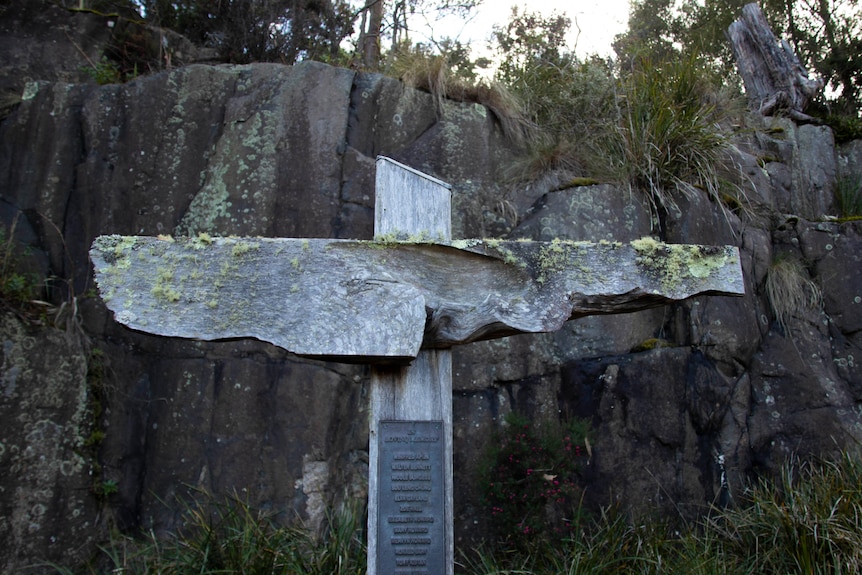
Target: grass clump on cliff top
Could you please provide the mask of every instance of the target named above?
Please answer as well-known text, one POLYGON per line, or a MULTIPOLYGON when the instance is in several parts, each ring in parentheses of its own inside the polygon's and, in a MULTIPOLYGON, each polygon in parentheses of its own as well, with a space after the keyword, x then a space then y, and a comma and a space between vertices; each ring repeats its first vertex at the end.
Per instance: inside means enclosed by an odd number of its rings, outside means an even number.
POLYGON ((442 53, 433 53, 423 44, 404 44, 388 54, 385 70, 388 74, 398 78, 410 87, 430 93, 433 99, 438 116, 442 118, 445 114, 444 100, 482 104, 489 109, 499 124, 503 133, 511 142, 523 145, 536 128, 527 119, 522 102, 501 82, 479 79, 474 70, 476 63, 469 61, 466 48, 457 43, 447 43, 442 46, 442 53))
POLYGON ((562 172, 566 177, 581 176, 603 182, 621 184, 641 194, 655 215, 679 210, 678 200, 703 190, 720 207, 723 199, 741 196, 732 167, 727 117, 739 107, 736 99, 725 95, 720 77, 694 53, 684 56, 665 57, 644 55, 633 57, 625 67, 618 62, 593 56, 582 60, 566 48, 565 39, 570 23, 567 18, 555 15, 550 17, 514 10, 508 25, 495 30, 500 64, 496 78, 523 102, 526 117, 537 126, 513 175, 522 180, 534 180, 550 172, 562 172))
POLYGON ((595 143, 599 154, 591 163, 598 172, 604 170, 614 180, 628 182, 643 192, 653 210, 678 211, 677 198, 690 196, 695 190, 703 190, 720 205, 721 189, 726 184, 722 176, 729 159, 727 154, 730 148, 729 136, 720 126, 725 119, 723 107, 713 98, 718 88, 694 55, 675 60, 657 61, 648 58, 640 59, 620 81, 622 98, 619 104, 619 114, 605 136, 595 143))

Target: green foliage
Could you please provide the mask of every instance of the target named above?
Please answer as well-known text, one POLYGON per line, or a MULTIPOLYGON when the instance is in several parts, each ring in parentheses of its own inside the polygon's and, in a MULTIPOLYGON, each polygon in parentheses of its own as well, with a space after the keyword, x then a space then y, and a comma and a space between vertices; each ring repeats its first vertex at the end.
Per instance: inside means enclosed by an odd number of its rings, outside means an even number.
POLYGON ((836 202, 840 217, 847 219, 854 219, 862 216, 862 176, 852 177, 848 176, 839 179, 836 184, 834 193, 836 202))
MULTIPOLYGON (((215 503, 210 495, 185 507, 183 526, 175 538, 160 540, 151 531, 142 540, 118 535, 102 549, 102 556, 88 568, 91 573, 97 573, 97 566, 108 565, 108 571, 130 575, 211 575, 222 574, 265 575, 359 575, 366 571, 366 559, 360 523, 363 518, 354 510, 346 508, 329 515, 328 531, 318 536, 301 527, 284 527, 277 524, 274 516, 251 508, 247 502, 235 496, 220 503, 215 503)), ((103 482, 104 496, 111 495, 117 487, 115 483, 103 482)), ((75 571, 67 567, 57 567, 58 573, 70 574, 75 571)))
POLYGON ((616 37, 613 46, 619 61, 625 65, 643 55, 647 54, 656 59, 670 59, 678 55, 681 49, 686 49, 680 40, 686 28, 678 1, 674 0, 633 0, 630 5, 628 30, 616 37))
POLYGON ((464 554, 464 562, 470 575, 497 575, 501 574, 538 575, 630 575, 642 573, 674 573, 662 569, 662 559, 658 556, 666 534, 663 526, 633 526, 623 513, 615 508, 609 508, 593 521, 584 521, 579 530, 568 539, 539 542, 535 541, 513 547, 508 542, 494 547, 479 548, 471 554, 464 554))
MULTIPOLYGON (((785 0, 764 0, 758 3, 777 37, 788 41, 806 69, 827 79, 832 87, 820 96, 820 103, 851 117, 857 117, 862 107, 862 20, 856 0, 842 0, 803 2, 789 2, 785 0)), ((750 0, 731 0, 724 2, 705 2, 693 0, 633 0, 631 7, 628 31, 616 38, 614 46, 620 61, 627 62, 643 53, 658 59, 671 59, 680 54, 695 52, 702 54, 721 73, 728 84, 735 83, 736 66, 724 34, 731 23, 741 17, 742 8, 750 0)))
POLYGON ((148 22, 175 30, 198 44, 216 48, 225 61, 240 63, 271 61, 289 63, 310 59, 336 60, 340 53, 340 42, 351 33, 355 13, 349 3, 341 0, 322 0, 318 2, 295 2, 287 0, 141 0, 148 22))
POLYGON ((116 481, 112 480, 104 480, 106 481, 101 481, 94 485, 94 494, 99 499, 107 499, 109 496, 118 492, 118 485, 116 481))
POLYGON ((722 184, 721 169, 730 145, 728 136, 720 127, 723 120, 722 108, 717 105, 712 95, 718 91, 708 72, 701 67, 693 54, 676 60, 658 62, 644 59, 622 80, 620 105, 621 117, 616 129, 596 144, 601 152, 598 157, 606 160, 605 168, 609 174, 633 183, 635 187, 644 191, 654 212, 677 210, 676 196, 687 196, 696 189, 703 189, 720 205, 722 184))
POLYGON ((118 83, 122 83, 122 75, 118 64, 104 56, 100 61, 92 66, 81 66, 81 71, 89 75, 100 85, 104 85, 118 83))
POLYGON ((860 573, 862 567, 862 465, 857 457, 845 452, 838 461, 804 462, 790 461, 783 467, 777 483, 761 480, 751 487, 739 508, 726 510, 709 520, 707 526, 715 535, 726 551, 751 573, 860 573))
MULTIPOLYGON (((835 138, 836 144, 843 144, 855 140, 862 139, 862 118, 853 116, 832 114, 827 114, 821 118, 833 131, 835 138)), ((814 113, 811 115, 818 115, 814 113)))
POLYGON ((513 8, 508 26, 495 28, 499 66, 496 77, 522 104, 525 116, 533 128, 526 131, 527 155, 511 169, 511 177, 528 180, 539 177, 548 171, 562 169, 584 176, 583 156, 586 142, 614 117, 616 84, 611 64, 595 56, 582 62, 566 49, 564 39, 570 24, 569 19, 555 14, 547 17, 513 8))
POLYGON ((683 56, 673 50, 667 59, 653 59, 650 52, 633 55, 624 69, 615 69, 612 63, 595 57, 582 61, 566 50, 563 41, 569 22, 561 17, 544 18, 514 9, 509 26, 496 30, 501 61, 498 77, 523 103, 526 115, 538 128, 529 140, 528 152, 511 175, 529 180, 552 170, 562 170, 599 181, 620 182, 644 193, 657 222, 663 212, 678 210, 677 198, 702 189, 721 207, 725 198, 738 198, 740 193, 730 177, 729 134, 722 126, 735 101, 723 95, 720 78, 709 64, 693 54, 683 56))
POLYGON ((862 573, 862 466, 857 456, 845 452, 836 461, 800 462, 794 459, 784 465, 776 483, 762 478, 750 485, 734 508, 715 509, 696 525, 681 532, 664 523, 634 523, 617 509, 607 510, 563 543, 525 549, 508 546, 484 547, 464 556, 465 572, 471 575, 498 575, 502 574, 537 575, 623 574, 630 575, 748 575, 754 573, 783 575, 793 573, 816 575, 837 574, 848 575, 862 573))
POLYGON ((530 119, 539 129, 532 139, 529 160, 521 167, 525 177, 531 178, 551 169, 565 169, 582 174, 590 173, 588 149, 592 140, 601 138, 614 124, 618 111, 616 98, 618 86, 611 65, 598 57, 580 61, 573 56, 566 56, 555 63, 539 62, 509 72, 511 88, 523 103, 530 119))
POLYGON ((571 536, 576 531, 580 505, 579 472, 587 460, 586 435, 588 426, 582 421, 574 420, 561 429, 548 424, 544 429, 538 429, 525 418, 511 412, 507 417, 505 430, 488 455, 482 477, 485 503, 489 509, 497 532, 501 539, 514 546, 531 545, 535 540, 559 541, 571 536))
POLYGON ((530 67, 560 64, 565 58, 565 38, 571 23, 570 18, 554 13, 547 17, 526 10, 520 11, 513 5, 508 24, 504 27, 494 27, 494 35, 501 61, 498 73, 500 80, 510 85, 516 85, 526 69, 530 67))
POLYGON ((45 282, 35 274, 22 271, 22 265, 21 256, 27 257, 27 250, 20 247, 14 237, 17 218, 8 231, 0 226, 0 302, 22 314, 29 315, 35 311, 33 303, 39 296, 45 282))

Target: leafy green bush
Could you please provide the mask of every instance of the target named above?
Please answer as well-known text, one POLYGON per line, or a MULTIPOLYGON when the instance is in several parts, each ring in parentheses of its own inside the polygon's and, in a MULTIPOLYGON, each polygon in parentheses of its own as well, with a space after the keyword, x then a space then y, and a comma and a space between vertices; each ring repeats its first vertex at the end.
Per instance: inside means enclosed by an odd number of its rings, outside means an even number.
POLYGON ((484 500, 489 510, 499 537, 517 546, 528 544, 536 539, 561 540, 570 537, 577 529, 580 506, 581 489, 579 485, 579 473, 587 461, 586 434, 587 426, 577 419, 562 428, 550 425, 543 429, 538 429, 525 418, 513 412, 507 416, 505 431, 500 439, 494 442, 483 471, 484 500))
POLYGON ((591 163, 592 142, 607 136, 607 131, 614 126, 617 113, 615 98, 617 88, 611 64, 596 57, 582 62, 572 56, 568 56, 555 63, 541 61, 516 72, 510 71, 510 89, 523 103, 528 118, 537 127, 531 135, 526 155, 513 169, 513 176, 522 179, 533 179, 553 170, 564 170, 581 175, 596 175, 591 163))
POLYGON ((822 118, 827 125, 833 130, 836 144, 840 145, 855 140, 862 139, 862 118, 857 116, 829 114, 822 118))

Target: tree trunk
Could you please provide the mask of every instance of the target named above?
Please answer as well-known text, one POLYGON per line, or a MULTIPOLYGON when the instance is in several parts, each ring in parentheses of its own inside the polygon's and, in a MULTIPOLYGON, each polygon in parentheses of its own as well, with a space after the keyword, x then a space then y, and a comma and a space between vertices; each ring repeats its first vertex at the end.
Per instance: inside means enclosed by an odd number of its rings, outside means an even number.
POLYGON ((365 69, 372 70, 376 70, 379 65, 381 55, 380 50, 380 39, 381 35, 384 11, 384 0, 370 0, 366 7, 367 11, 369 15, 367 27, 362 31, 362 40, 361 45, 363 65, 365 69))
POLYGON ((742 77, 750 106, 766 116, 784 112, 796 119, 811 121, 803 112, 810 100, 824 85, 822 78, 811 79, 788 43, 784 41, 778 41, 757 4, 753 3, 743 7, 742 18, 732 23, 727 32, 739 72, 742 77))

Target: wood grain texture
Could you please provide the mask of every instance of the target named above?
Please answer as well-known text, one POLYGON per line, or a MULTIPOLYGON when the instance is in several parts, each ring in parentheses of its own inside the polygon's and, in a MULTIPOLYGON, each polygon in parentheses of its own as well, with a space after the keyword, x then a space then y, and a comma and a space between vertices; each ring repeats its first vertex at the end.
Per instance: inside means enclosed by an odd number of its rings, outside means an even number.
MULTIPOLYGON (((369 435, 369 471, 368 537, 367 541, 368 575, 386 575, 377 564, 379 521, 386 519, 379 516, 379 427, 382 420, 423 421, 441 421, 443 432, 443 486, 443 509, 435 510, 443 517, 445 539, 443 543, 445 575, 454 575, 454 495, 453 462, 452 371, 452 355, 449 349, 420 349, 411 365, 401 366, 371 365, 369 435)), ((379 157, 377 161, 374 238, 435 237, 439 241, 448 243, 451 239, 451 197, 448 185, 387 158, 379 157)), ((398 269, 404 269, 406 260, 398 264, 398 269)))
POLYGON ((446 526, 446 575, 452 575, 454 571, 454 506, 452 396, 452 361, 451 350, 421 350, 411 365, 404 366, 372 365, 370 393, 369 450, 368 557, 368 575, 386 575, 377 569, 377 544, 378 522, 386 519, 379 517, 378 511, 379 489, 378 462, 380 457, 378 443, 380 422, 386 420, 409 421, 443 421, 444 509, 440 510, 446 526))
POLYGON ((378 157, 376 165, 375 208, 375 218, 374 231, 375 238, 387 237, 393 239, 424 238, 428 240, 448 241, 451 237, 451 195, 448 184, 385 157, 378 157))
POLYGON ((704 293, 735 295, 745 293, 737 248, 666 245, 648 240, 630 243, 542 242, 464 240, 447 244, 310 239, 224 238, 162 239, 146 237, 102 236, 94 242, 91 252, 100 293, 120 324, 155 334, 207 340, 248 337, 266 341, 300 355, 367 362, 384 361, 407 362, 416 356, 420 348, 439 348, 518 333, 550 332, 559 329, 566 320, 587 315, 629 312, 704 293))
POLYGON ((758 5, 752 2, 742 8, 742 17, 729 26, 727 33, 740 75, 744 83, 746 94, 752 107, 764 115, 772 115, 780 111, 786 111, 794 118, 803 120, 811 118, 802 113, 810 100, 824 87, 822 78, 811 78, 788 43, 784 41, 778 41, 758 5))

